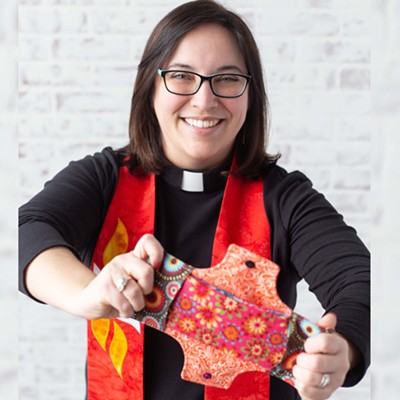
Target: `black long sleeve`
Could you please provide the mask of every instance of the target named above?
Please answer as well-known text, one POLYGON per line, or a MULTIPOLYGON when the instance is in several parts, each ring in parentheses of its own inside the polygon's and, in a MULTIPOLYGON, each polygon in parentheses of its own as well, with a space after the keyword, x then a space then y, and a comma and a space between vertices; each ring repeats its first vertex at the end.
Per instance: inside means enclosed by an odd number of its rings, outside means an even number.
POLYGON ((116 185, 121 157, 113 152, 110 148, 106 148, 102 152, 71 163, 50 181, 46 183, 44 189, 19 209, 19 290, 27 294, 24 281, 25 269, 37 254, 51 247, 62 246, 69 248, 79 259, 88 264, 110 201, 116 185))
POLYGON ((272 231, 272 250, 273 258, 285 272, 279 276, 278 289, 285 301, 293 308, 295 301, 295 289, 287 291, 287 286, 293 286, 300 278, 304 278, 324 309, 335 313, 338 319, 336 330, 353 342, 363 356, 363 364, 347 375, 345 386, 355 385, 364 374, 370 362, 370 254, 357 235, 354 229, 345 224, 343 218, 325 198, 322 194, 313 189, 310 181, 300 171, 289 174, 279 168, 274 167, 267 176, 265 187, 266 208, 272 231), (291 296, 285 298, 286 292, 291 296))

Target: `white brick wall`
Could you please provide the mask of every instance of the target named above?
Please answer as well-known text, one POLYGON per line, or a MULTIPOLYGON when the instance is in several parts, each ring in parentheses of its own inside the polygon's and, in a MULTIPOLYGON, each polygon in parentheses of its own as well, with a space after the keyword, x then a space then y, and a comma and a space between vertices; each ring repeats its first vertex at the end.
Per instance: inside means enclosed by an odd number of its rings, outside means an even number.
POLYGON ((9 1, 5 0, 0 5, 0 138, 1 142, 0 151, 0 203, 1 207, 0 216, 0 256, 2 271, 0 282, 0 313, 1 317, 0 342, 0 399, 17 399, 17 351, 18 345, 17 316, 17 294, 16 290, 17 272, 16 268, 17 216, 16 212, 18 180, 18 176, 10 161, 17 162, 17 125, 15 111, 17 101, 16 88, 16 62, 17 58, 16 45, 17 41, 15 11, 9 1))
MULTIPOLYGON (((20 0, 18 10, 12 0, 3 0, 0 6, 0 84, 2 90, 0 124, 2 142, 0 175, 2 186, 2 204, 8 205, 7 212, 1 216, 1 259, 8 266, 0 293, 1 310, 8 341, 0 344, 0 399, 15 399, 18 388, 20 400, 77 400, 83 398, 84 386, 85 337, 84 322, 46 306, 37 305, 23 296, 19 297, 19 313, 15 304, 16 220, 15 205, 26 201, 67 162, 98 150, 107 145, 123 145, 126 141, 130 98, 137 65, 147 36, 158 20, 169 10, 184 1, 145 0, 20 0), (18 77, 16 73, 16 22, 18 14, 18 77), (18 145, 18 174, 10 172, 9 163, 17 160, 18 145), (19 92, 19 116, 15 116, 17 79, 19 92), (16 379, 16 359, 19 353, 19 388, 16 379), (17 346, 17 330, 15 314, 19 321, 17 346), (11 194, 3 201, 4 191, 11 194)), ((393 116, 400 111, 397 95, 400 91, 400 6, 398 0, 259 0, 227 0, 222 2, 242 14, 251 26, 259 44, 266 73, 272 120, 272 140, 270 150, 283 152, 282 165, 290 170, 301 169, 358 231, 368 245, 372 241, 380 271, 394 273, 395 261, 399 254, 394 241, 396 231, 390 224, 398 205, 384 184, 398 180, 397 149, 400 144, 396 130, 400 126, 393 116), (370 207, 371 162, 373 167, 373 181, 376 194, 372 213, 370 207), (371 137, 373 149, 378 149, 377 156, 371 160, 371 137), (371 75, 375 84, 371 102, 371 75), (391 160, 397 167, 396 172, 389 168, 391 160), (370 235, 371 216, 374 230, 370 235), (389 232, 389 239, 381 232, 389 232)), ((396 383, 394 347, 390 352, 377 344, 375 353, 379 369, 374 370, 374 390, 377 398, 388 400, 396 383)), ((390 289, 375 299, 378 310, 381 305, 385 311, 375 315, 383 341, 395 343, 395 328, 383 330, 388 302, 395 301, 396 279, 392 279, 390 289)), ((370 399, 370 373, 356 388, 339 390, 332 398, 336 400, 370 399)), ((299 312, 317 320, 321 310, 304 285, 300 285, 299 312)), ((384 281, 380 273, 375 272, 376 288, 383 289, 384 281)))
POLYGON ((374 59, 373 68, 373 107, 375 111, 374 130, 372 137, 373 159, 372 158, 373 205, 371 217, 373 222, 371 236, 372 241, 373 317, 373 354, 372 383, 373 395, 377 398, 394 399, 398 397, 398 379, 400 346, 395 332, 399 330, 398 314, 400 272, 398 267, 400 254, 399 242, 400 238, 399 231, 400 217, 398 201, 400 194, 399 175, 400 167, 398 154, 400 147, 400 2, 395 0, 389 1, 375 1, 374 24, 376 28, 373 40, 374 59), (392 320, 395 316, 396 321, 392 329, 385 328, 388 320, 392 320))

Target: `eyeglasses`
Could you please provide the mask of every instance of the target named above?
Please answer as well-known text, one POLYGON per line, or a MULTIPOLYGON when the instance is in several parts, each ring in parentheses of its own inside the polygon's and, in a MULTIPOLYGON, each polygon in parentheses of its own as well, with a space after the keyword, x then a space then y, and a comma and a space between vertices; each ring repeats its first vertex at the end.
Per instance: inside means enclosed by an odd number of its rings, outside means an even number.
POLYGON ((163 78, 165 86, 168 92, 178 95, 187 96, 193 95, 197 93, 204 81, 209 81, 212 92, 215 96, 225 98, 236 98, 241 96, 246 89, 251 79, 250 75, 234 73, 222 73, 204 76, 194 72, 190 72, 182 70, 164 70, 158 69, 158 74, 163 78))

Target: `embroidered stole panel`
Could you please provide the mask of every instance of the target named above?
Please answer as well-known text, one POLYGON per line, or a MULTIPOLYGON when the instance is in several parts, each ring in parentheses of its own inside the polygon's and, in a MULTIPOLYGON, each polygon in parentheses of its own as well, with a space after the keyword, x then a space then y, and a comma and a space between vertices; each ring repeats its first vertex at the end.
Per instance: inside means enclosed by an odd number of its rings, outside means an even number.
MULTIPOLYGON (((144 326, 132 319, 118 319, 108 320, 102 319, 88 322, 88 400, 143 400, 143 372, 144 326)), ((131 175, 126 167, 121 167, 117 187, 100 233, 93 257, 92 269, 98 272, 115 256, 132 250, 142 235, 154 232, 155 208, 155 176, 137 177, 131 175)), ((211 265, 216 265, 222 260, 230 244, 234 243, 266 258, 270 258, 270 230, 264 207, 263 194, 263 180, 248 182, 229 175, 226 186, 214 240, 211 265)), ((205 386, 205 400, 238 400, 250 397, 255 400, 269 400, 269 375, 261 372, 246 372, 237 377, 229 389, 221 389, 209 386, 205 386)))

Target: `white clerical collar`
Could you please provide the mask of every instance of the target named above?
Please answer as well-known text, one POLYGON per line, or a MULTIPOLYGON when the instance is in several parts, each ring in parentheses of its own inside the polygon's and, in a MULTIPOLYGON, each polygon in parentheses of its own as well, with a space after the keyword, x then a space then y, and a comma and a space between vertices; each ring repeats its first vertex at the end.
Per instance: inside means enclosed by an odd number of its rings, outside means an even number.
POLYGON ((180 190, 188 192, 202 192, 209 193, 223 188, 226 184, 231 160, 229 159, 215 169, 202 172, 198 171, 189 171, 180 169, 174 166, 169 166, 164 168, 160 175, 160 178, 167 183, 180 190))
POLYGON ((182 175, 181 190, 191 192, 203 192, 204 190, 204 174, 201 172, 194 172, 183 170, 182 175))

